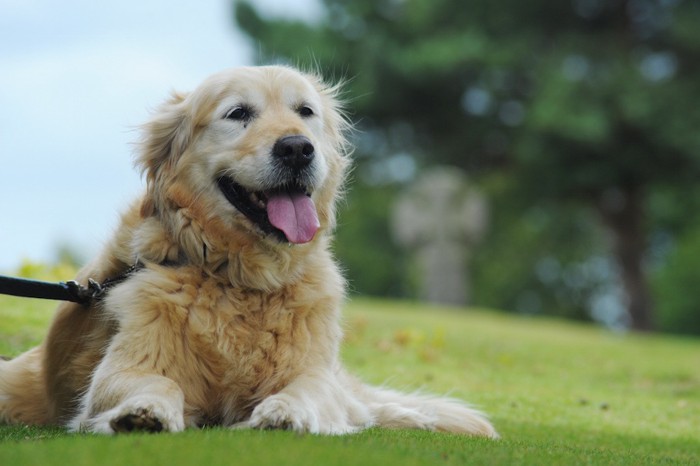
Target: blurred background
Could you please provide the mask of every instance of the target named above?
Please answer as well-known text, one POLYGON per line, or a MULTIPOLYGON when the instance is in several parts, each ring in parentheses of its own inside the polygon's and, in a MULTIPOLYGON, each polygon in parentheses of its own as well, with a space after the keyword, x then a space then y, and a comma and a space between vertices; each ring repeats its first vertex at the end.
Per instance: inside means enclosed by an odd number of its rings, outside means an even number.
POLYGON ((347 113, 358 129, 353 135, 355 167, 341 214, 335 250, 346 271, 352 293, 482 307, 529 315, 550 315, 600 323, 615 329, 651 330, 700 335, 700 39, 700 2, 689 0, 367 0, 221 1, 178 7, 162 1, 102 5, 92 2, 0 1, 0 210, 0 270, 13 270, 24 261, 84 260, 106 239, 121 207, 140 189, 141 181, 129 162, 129 142, 137 138, 134 129, 171 88, 188 90, 213 71, 236 65, 285 63, 320 72, 330 81, 344 80, 347 113))

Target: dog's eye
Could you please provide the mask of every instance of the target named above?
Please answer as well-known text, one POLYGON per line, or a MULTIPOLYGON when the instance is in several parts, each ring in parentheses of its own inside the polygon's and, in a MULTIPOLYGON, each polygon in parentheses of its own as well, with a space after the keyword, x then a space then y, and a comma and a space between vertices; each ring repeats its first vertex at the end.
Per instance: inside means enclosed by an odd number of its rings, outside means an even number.
POLYGON ((230 109, 225 115, 224 118, 227 119, 239 121, 246 121, 250 119, 252 115, 251 109, 245 106, 241 106, 230 109))
POLYGON ((305 105, 301 105, 297 110, 298 113, 303 117, 309 117, 313 115, 315 115, 314 114, 313 110, 309 107, 305 105))

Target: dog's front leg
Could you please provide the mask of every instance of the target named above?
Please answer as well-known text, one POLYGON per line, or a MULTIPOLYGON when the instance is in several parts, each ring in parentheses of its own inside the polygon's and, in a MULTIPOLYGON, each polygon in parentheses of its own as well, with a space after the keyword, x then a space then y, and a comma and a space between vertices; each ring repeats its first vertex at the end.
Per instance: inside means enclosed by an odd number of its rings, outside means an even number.
POLYGON ((184 395, 179 386, 172 380, 163 376, 143 371, 137 368, 123 369, 115 369, 113 358, 108 354, 95 371, 91 385, 83 400, 80 414, 69 423, 70 430, 109 434, 136 431, 156 432, 165 431, 180 431, 184 429, 184 395))
POLYGON ((279 392, 266 398, 255 407, 249 420, 235 426, 267 429, 272 428, 287 429, 302 433, 330 434, 334 435, 356 432, 370 425, 372 420, 368 408, 355 397, 342 372, 329 370, 301 375, 279 392))

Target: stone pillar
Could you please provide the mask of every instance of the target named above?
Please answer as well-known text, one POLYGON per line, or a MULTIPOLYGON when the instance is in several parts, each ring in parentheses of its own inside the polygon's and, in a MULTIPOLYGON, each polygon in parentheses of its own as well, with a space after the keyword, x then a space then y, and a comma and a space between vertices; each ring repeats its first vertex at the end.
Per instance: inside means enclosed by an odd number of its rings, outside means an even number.
POLYGON ((450 167, 435 167, 425 172, 397 199, 392 214, 391 227, 395 240, 412 255, 419 268, 420 298, 430 302, 459 305, 467 304, 470 298, 468 264, 471 250, 481 239, 486 229, 488 221, 487 205, 483 197, 474 186, 469 183, 467 177, 461 170, 450 167))

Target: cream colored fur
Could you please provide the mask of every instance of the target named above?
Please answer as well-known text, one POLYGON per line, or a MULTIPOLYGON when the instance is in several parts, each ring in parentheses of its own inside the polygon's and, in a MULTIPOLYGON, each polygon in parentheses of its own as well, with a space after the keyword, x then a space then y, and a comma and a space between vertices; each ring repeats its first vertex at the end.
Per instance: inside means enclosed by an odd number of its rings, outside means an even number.
POLYGON ((117 276, 138 260, 146 266, 112 289, 102 303, 87 309, 72 303, 61 304, 44 344, 12 360, 0 362, 0 421, 7 423, 64 424, 75 430, 112 434, 127 430, 180 431, 188 427, 211 425, 254 428, 288 428, 300 432, 339 434, 354 432, 375 425, 398 428, 415 428, 494 437, 498 435, 483 415, 457 400, 401 393, 364 385, 346 373, 339 361, 340 309, 344 296, 344 282, 328 250, 335 219, 335 207, 348 163, 345 136, 347 125, 339 110, 335 88, 324 85, 318 78, 283 67, 237 68, 214 75, 190 94, 174 94, 144 127, 138 162, 147 180, 146 192, 126 211, 113 237, 99 257, 80 272, 80 281, 117 276), (276 140, 285 135, 305 135, 317 150, 313 168, 313 195, 321 226, 311 243, 290 245, 264 234, 225 199, 214 179, 225 173, 252 190, 263 190, 271 171, 269 157, 276 140), (247 122, 224 119, 227 110, 243 103, 256 108, 255 118, 247 122), (302 103, 313 109, 313 117, 302 117, 297 108, 302 103))

